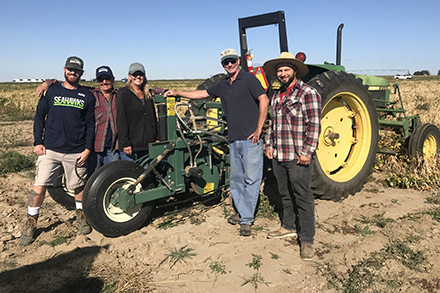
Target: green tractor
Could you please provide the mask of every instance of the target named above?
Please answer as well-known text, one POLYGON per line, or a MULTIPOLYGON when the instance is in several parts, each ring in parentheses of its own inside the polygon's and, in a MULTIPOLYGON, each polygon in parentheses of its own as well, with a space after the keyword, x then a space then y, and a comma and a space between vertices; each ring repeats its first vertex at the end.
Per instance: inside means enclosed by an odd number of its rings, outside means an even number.
MULTIPOLYGON (((379 77, 363 75, 356 75, 345 72, 345 68, 341 64, 341 46, 343 23, 337 28, 336 64, 307 64, 310 73, 301 79, 319 91, 322 101, 321 133, 314 168, 312 186, 315 196, 322 199, 339 200, 360 191, 372 172, 377 152, 396 155, 396 151, 389 149, 378 149, 379 130, 390 130, 401 136, 406 142, 408 154, 412 156, 421 155, 432 158, 440 149, 440 132, 436 126, 428 123, 420 124, 419 115, 407 116, 402 101, 398 84, 391 85, 389 81, 379 77), (399 95, 399 103, 390 100, 390 94, 392 90, 399 95)), ((239 18, 239 26, 241 57, 241 64, 247 64, 249 53, 245 29, 268 25, 278 25, 280 52, 288 51, 285 17, 283 11, 271 13, 243 18, 239 18)), ((273 85, 276 78, 271 76, 264 76, 260 81, 269 81, 268 95, 271 95, 273 85)), ((261 69, 249 67, 256 74, 261 73, 261 69)), ((305 58, 305 53, 299 52, 296 58, 305 58)))

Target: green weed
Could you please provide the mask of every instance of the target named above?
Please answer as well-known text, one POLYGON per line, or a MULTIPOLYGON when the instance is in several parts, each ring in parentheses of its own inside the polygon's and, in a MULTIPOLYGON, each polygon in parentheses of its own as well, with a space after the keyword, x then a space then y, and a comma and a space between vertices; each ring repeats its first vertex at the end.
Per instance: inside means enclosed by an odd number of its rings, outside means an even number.
POLYGON ((210 264, 211 272, 215 274, 226 274, 225 267, 226 269, 225 265, 222 264, 216 261, 215 261, 210 264))
POLYGON ((251 263, 246 264, 246 266, 247 266, 254 269, 255 270, 259 270, 262 264, 261 262, 262 256, 258 255, 252 254, 253 255, 253 259, 251 263))
POLYGON ((423 265, 429 264, 428 260, 423 251, 420 250, 414 251, 405 243, 398 239, 389 244, 388 244, 385 250, 390 255, 395 259, 401 263, 406 267, 412 270, 420 272, 423 271, 421 267, 423 265))
POLYGON ((269 283, 264 280, 259 271, 260 268, 262 264, 261 260, 262 256, 254 254, 252 254, 253 258, 251 263, 245 265, 251 268, 252 268, 257 271, 257 272, 253 274, 250 278, 246 279, 244 278, 243 277, 244 281, 241 285, 241 286, 245 286, 247 284, 252 284, 255 290, 256 289, 258 288, 258 284, 265 284, 267 287, 269 283))
POLYGON ((258 272, 251 276, 249 279, 244 279, 244 282, 240 285, 243 286, 244 286, 250 283, 251 284, 252 284, 255 290, 258 289, 258 284, 264 284, 268 287, 270 283, 265 281, 265 279, 261 276, 262 275, 258 272))
POLYGON ((417 221, 422 215, 421 213, 409 213, 401 217, 398 218, 400 219, 405 219, 413 221, 417 221))
POLYGON ((440 205, 440 191, 437 191, 437 193, 432 195, 432 196, 427 198, 425 201, 425 203, 434 204, 440 205))
POLYGON ((430 103, 428 102, 424 102, 426 103, 417 104, 415 107, 415 109, 422 110, 426 110, 426 111, 430 109, 430 103))
POLYGON ((334 245, 330 243, 322 242, 319 243, 324 247, 322 248, 335 249, 339 249, 342 247, 339 245, 334 245))
POLYGON ((271 256, 271 260, 272 259, 278 260, 280 258, 279 255, 271 252, 269 252, 271 256))
POLYGON ((171 228, 179 225, 175 222, 176 220, 176 215, 173 214, 166 217, 161 223, 157 224, 157 227, 160 229, 167 230, 165 229, 171 228))
POLYGON ((435 176, 431 176, 415 174, 396 174, 392 173, 385 179, 389 187, 396 187, 406 189, 412 188, 420 190, 427 189, 430 187, 437 186, 439 182, 435 176))
POLYGON ((364 237, 368 235, 373 234, 376 232, 371 230, 370 229, 368 225, 363 228, 356 224, 355 227, 356 231, 364 237))
POLYGON ((412 244, 419 243, 422 238, 420 235, 416 235, 411 233, 412 234, 407 235, 406 240, 407 243, 412 244))
POLYGON ((39 244, 40 246, 44 245, 48 245, 52 247, 66 243, 68 239, 73 237, 76 233, 75 231, 71 230, 72 231, 63 232, 59 234, 55 235, 54 239, 48 242, 49 241, 40 241, 39 244))
POLYGON ((275 212, 275 208, 274 207, 270 202, 268 196, 262 193, 260 195, 260 201, 259 203, 257 212, 256 217, 263 218, 271 219, 275 218, 278 214, 275 212))
POLYGON ((382 271, 384 262, 391 259, 395 260, 411 270, 419 272, 426 272, 429 263, 423 252, 419 250, 415 251, 410 248, 404 241, 398 239, 393 241, 378 251, 370 253, 369 256, 364 258, 356 264, 351 267, 348 271, 341 273, 337 271, 332 263, 327 262, 317 269, 327 278, 327 287, 336 289, 337 291, 346 292, 388 292, 388 290, 378 290, 376 286, 384 286, 394 290, 402 286, 403 282, 397 278, 389 278, 388 274, 382 271))
POLYGON ((108 283, 103 284, 103 285, 99 293, 115 293, 118 288, 118 282, 113 282, 113 283, 106 284, 108 283))
POLYGON ((169 260, 170 265, 170 269, 178 262, 186 262, 185 258, 193 258, 191 257, 198 255, 194 253, 191 252, 195 249, 189 248, 188 249, 186 245, 177 250, 177 249, 171 250, 173 249, 168 249, 170 253, 160 262, 159 266, 161 266, 165 261, 169 260))
POLYGON ((366 216, 361 215, 361 219, 356 219, 360 222, 364 224, 372 224, 378 227, 383 228, 389 223, 394 222, 394 220, 389 218, 386 218, 382 215, 384 215, 384 213, 380 214, 376 214, 374 215, 370 218, 364 217, 366 216))
POLYGON ((0 151, 0 175, 3 175, 9 173, 19 172, 24 170, 28 170, 34 167, 36 159, 35 156, 26 156, 19 153, 15 151, 10 151, 4 152, 0 151))
POLYGON ((429 214, 432 218, 434 220, 438 222, 440 222, 440 210, 431 210, 433 211, 428 211, 427 214, 429 214))
POLYGON ((252 229, 253 234, 257 234, 259 232, 264 232, 269 230, 266 227, 258 225, 254 225, 253 224, 252 229))

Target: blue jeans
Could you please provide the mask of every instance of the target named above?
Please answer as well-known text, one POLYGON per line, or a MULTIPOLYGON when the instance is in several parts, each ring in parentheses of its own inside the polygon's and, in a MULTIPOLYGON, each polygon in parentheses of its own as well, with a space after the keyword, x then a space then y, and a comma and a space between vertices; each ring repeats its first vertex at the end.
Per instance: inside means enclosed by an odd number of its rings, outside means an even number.
POLYGON ((285 229, 298 231, 299 239, 301 243, 313 243, 315 232, 315 226, 314 209, 315 211, 314 196, 311 187, 311 182, 313 170, 313 159, 309 165, 299 165, 296 161, 280 162, 274 159, 272 161, 272 169, 277 181, 278 189, 281 196, 283 211, 281 225, 285 229))
POLYGON ((240 215, 240 224, 252 224, 254 220, 255 209, 259 198, 259 194, 262 177, 263 165, 263 141, 262 139, 257 143, 252 144, 252 140, 242 140, 231 142, 229 145, 230 159, 230 191, 235 206, 240 215))
POLYGON ((119 160, 119 151, 117 150, 112 151, 111 149, 106 147, 103 152, 92 152, 90 156, 89 165, 89 175, 90 175, 100 167, 105 164, 110 163, 110 162, 119 160))
POLYGON ((121 160, 131 161, 135 161, 149 154, 148 150, 143 150, 145 151, 133 151, 131 155, 129 155, 122 151, 120 154, 121 156, 121 160))

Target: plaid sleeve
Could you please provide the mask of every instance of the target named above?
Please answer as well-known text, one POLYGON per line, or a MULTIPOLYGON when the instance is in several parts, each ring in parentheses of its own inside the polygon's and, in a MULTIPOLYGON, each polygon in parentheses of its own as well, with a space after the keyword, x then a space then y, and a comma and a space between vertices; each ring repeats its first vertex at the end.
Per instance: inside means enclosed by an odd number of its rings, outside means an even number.
POLYGON ((319 138, 321 125, 320 126, 321 116, 321 98, 318 92, 313 88, 309 87, 309 89, 306 94, 304 98, 303 109, 302 109, 306 124, 306 135, 303 146, 302 153, 305 153, 309 158, 316 149, 318 145, 319 138))

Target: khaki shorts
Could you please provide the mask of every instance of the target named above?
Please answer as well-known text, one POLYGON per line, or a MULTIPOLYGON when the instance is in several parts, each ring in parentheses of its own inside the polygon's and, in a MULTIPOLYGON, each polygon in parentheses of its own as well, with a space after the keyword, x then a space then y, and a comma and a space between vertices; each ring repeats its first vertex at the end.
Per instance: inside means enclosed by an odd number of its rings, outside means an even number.
POLYGON ((66 188, 71 189, 82 187, 85 183, 81 178, 85 179, 87 172, 87 167, 85 163, 82 167, 77 167, 77 172, 76 174, 75 167, 76 160, 81 153, 73 153, 71 154, 61 153, 46 149, 46 155, 39 156, 36 165, 36 169, 35 186, 53 186, 56 182, 58 177, 64 172, 66 188), (82 177, 78 178, 78 175, 82 177))

